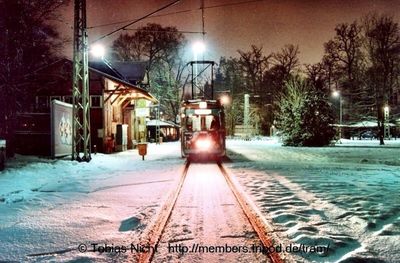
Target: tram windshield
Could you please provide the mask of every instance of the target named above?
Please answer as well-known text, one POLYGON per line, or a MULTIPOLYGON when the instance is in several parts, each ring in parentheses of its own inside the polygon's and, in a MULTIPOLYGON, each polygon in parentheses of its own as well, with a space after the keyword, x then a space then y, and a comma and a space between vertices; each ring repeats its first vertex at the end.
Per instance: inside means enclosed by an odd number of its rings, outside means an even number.
POLYGON ((207 131, 216 130, 220 129, 221 125, 220 126, 219 110, 217 109, 210 109, 209 112, 213 114, 195 114, 198 113, 193 110, 189 110, 185 113, 187 113, 186 118, 186 126, 187 130, 192 131, 207 131))

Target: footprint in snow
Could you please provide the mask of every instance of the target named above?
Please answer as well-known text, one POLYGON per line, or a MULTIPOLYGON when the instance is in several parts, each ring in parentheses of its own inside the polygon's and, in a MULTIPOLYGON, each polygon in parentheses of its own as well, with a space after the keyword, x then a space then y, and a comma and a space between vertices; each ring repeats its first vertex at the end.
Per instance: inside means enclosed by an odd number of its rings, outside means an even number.
POLYGON ((139 218, 135 217, 131 217, 131 218, 126 219, 122 221, 119 230, 120 232, 124 232, 133 230, 139 227, 140 223, 141 220, 139 218))

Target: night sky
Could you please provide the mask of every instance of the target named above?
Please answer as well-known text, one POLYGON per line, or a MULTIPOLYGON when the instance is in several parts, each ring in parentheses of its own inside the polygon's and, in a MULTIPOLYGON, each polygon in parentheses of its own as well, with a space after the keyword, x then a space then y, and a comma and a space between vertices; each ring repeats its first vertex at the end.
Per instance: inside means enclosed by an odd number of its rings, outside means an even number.
MULTIPOLYGON (((206 7, 218 6, 247 1, 245 0, 204 0, 205 8, 205 40, 207 47, 205 58, 217 60, 222 56, 231 56, 238 57, 237 49, 248 51, 252 44, 263 47, 265 55, 278 50, 286 44, 298 44, 301 52, 300 57, 301 63, 314 63, 320 61, 323 51, 323 43, 333 38, 335 25, 344 22, 351 22, 372 11, 382 12, 394 16, 396 22, 400 22, 400 0, 311 0, 282 0, 276 1, 268 0, 210 8, 206 7)), ((89 40, 92 41, 130 22, 115 25, 96 27, 100 25, 139 18, 173 1, 174 0, 87 0, 87 9, 89 33, 89 40)), ((169 15, 148 18, 130 27, 134 29, 151 22, 158 23, 164 26, 176 26, 178 30, 202 32, 202 23, 200 5, 201 0, 182 0, 177 4, 157 14, 174 13, 169 15), (192 10, 185 12, 181 11, 192 10)), ((72 39, 73 8, 72 4, 63 11, 64 17, 59 25, 64 37, 72 39)), ((202 34, 184 34, 190 42, 202 38, 202 34)), ((71 58, 72 52, 71 43, 66 45, 65 55, 71 58)), ((104 45, 108 46, 119 33, 102 41, 104 45)), ((135 33, 131 31, 120 31, 135 33)))

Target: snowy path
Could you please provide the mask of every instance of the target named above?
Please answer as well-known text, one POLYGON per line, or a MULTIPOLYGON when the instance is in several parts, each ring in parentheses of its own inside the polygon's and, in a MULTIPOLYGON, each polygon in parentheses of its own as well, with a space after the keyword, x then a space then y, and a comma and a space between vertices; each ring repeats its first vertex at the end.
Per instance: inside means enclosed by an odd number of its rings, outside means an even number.
POLYGON ((245 216, 216 164, 191 164, 184 184, 169 222, 163 235, 153 262, 267 262, 266 256, 256 252, 251 251, 252 247, 260 246, 260 241, 245 216), (227 250, 236 249, 235 253, 227 250), (210 249, 221 250, 217 252, 210 249))

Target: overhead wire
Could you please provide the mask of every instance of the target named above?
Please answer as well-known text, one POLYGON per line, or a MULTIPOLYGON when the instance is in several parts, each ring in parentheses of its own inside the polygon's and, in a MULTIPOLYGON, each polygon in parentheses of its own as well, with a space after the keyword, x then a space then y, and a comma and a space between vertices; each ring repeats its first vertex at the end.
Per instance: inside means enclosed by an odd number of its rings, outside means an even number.
MULTIPOLYGON (((248 1, 244 1, 232 3, 222 4, 210 6, 205 6, 193 9, 189 9, 172 12, 161 14, 147 16, 146 18, 151 17, 153 18, 160 17, 185 13, 196 11, 203 9, 210 9, 223 7, 230 6, 240 5, 249 3, 265 1, 266 0, 246 0, 248 1)), ((87 29, 93 29, 97 28, 110 26, 129 22, 133 20, 134 19, 128 19, 130 20, 126 20, 115 22, 88 27, 87 29)))
POLYGON ((92 42, 92 44, 101 40, 121 30, 123 30, 127 28, 129 26, 140 21, 145 19, 150 16, 163 10, 179 2, 181 0, 176 0, 172 2, 150 13, 129 23, 106 34, 98 38, 92 42))
MULTIPOLYGON (((175 33, 192 34, 203 34, 203 32, 195 31, 186 31, 178 30, 174 31, 162 30, 164 31, 156 30, 147 30, 139 29, 127 28, 122 30, 131 31, 139 31, 143 32, 158 33, 175 33)), ((205 31, 204 34, 206 33, 205 31)))

